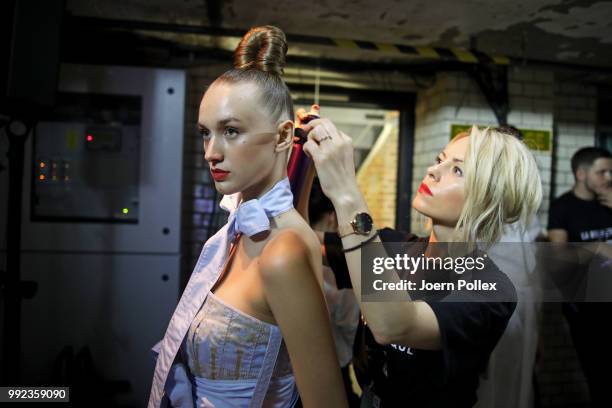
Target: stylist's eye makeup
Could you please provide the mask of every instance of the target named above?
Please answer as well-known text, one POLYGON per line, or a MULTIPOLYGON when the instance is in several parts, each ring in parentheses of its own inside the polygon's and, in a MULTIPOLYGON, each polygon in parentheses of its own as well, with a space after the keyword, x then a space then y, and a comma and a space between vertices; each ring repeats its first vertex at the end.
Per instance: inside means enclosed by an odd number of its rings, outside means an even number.
POLYGON ((436 165, 438 165, 442 163, 446 158, 447 156, 445 152, 443 151, 439 153, 435 160, 436 165))
POLYGON ((454 158, 452 160, 455 164, 452 169, 453 174, 454 174, 460 177, 463 177, 463 171, 461 167, 457 164, 461 164, 464 163, 464 159, 454 158))
MULTIPOLYGON (((446 154, 443 152, 441 152, 440 155, 436 156, 435 160, 435 164, 438 165, 442 163, 443 163, 446 158, 446 154)), ((463 175, 463 171, 461 167, 457 166, 453 166, 451 170, 452 170, 453 174, 458 175, 456 176, 462 177, 463 175)), ((463 163, 463 159, 459 159, 453 158, 453 162, 458 163, 463 163)))

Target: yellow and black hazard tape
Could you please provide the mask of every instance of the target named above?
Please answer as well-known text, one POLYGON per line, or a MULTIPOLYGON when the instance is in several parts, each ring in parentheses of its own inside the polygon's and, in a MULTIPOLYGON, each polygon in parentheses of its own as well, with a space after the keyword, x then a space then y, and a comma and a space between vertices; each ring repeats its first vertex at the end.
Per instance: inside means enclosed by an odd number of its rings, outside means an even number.
MULTIPOLYGON (((456 48, 424 47, 418 47, 405 45, 354 40, 323 37, 316 37, 308 36, 307 42, 347 49, 366 50, 405 54, 431 59, 435 59, 447 61, 456 61, 466 63, 492 63, 500 65, 507 65, 511 63, 508 57, 496 55, 490 55, 479 51, 456 48)), ((303 37, 301 36, 292 36, 295 37, 303 37)), ((299 38, 294 38, 299 41, 299 38)))
MULTIPOLYGON (((454 48, 426 47, 418 47, 406 45, 355 40, 287 33, 287 37, 290 42, 300 42, 308 44, 315 44, 348 49, 367 50, 410 55, 430 59, 468 63, 492 63, 500 65, 510 65, 510 59, 504 56, 490 55, 479 51, 454 48)), ((93 17, 71 17, 67 20, 73 25, 88 28, 122 28, 140 30, 149 30, 167 32, 198 34, 216 36, 241 37, 247 30, 239 29, 227 29, 216 27, 208 27, 137 21, 101 19, 93 17)))
POLYGON ((491 55, 478 51, 455 48, 425 47, 418 47, 385 43, 379 43, 364 41, 341 39, 333 39, 333 43, 340 48, 347 48, 367 50, 375 50, 385 52, 399 53, 412 55, 430 59, 436 59, 448 61, 457 61, 465 63, 492 63, 500 65, 508 65, 510 61, 509 57, 495 55, 491 55))

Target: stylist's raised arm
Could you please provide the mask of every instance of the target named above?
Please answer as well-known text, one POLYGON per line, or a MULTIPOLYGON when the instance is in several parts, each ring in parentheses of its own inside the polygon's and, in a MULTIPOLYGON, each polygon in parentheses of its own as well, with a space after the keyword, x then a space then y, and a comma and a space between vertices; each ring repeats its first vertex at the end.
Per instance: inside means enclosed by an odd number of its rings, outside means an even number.
MULTIPOLYGON (((310 122, 305 131, 310 130, 304 149, 313 159, 323 192, 330 198, 336 211, 340 235, 344 249, 349 250, 345 255, 352 285, 356 296, 360 301, 361 310, 378 344, 397 344, 424 349, 438 349, 440 335, 435 314, 426 302, 412 302, 407 293, 403 302, 361 302, 361 246, 370 243, 380 243, 373 225, 365 199, 357 184, 354 165, 352 140, 349 136, 337 129, 329 119, 324 118, 310 122)), ((381 256, 388 256, 380 245, 381 256)))

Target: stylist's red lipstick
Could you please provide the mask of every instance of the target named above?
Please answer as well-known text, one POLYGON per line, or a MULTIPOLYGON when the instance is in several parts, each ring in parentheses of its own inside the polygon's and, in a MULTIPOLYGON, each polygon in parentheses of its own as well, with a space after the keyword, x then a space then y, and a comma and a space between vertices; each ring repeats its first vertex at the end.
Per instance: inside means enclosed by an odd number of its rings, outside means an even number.
POLYGON ((213 178, 216 182, 223 181, 230 173, 229 171, 225 171, 220 169, 212 169, 211 167, 211 173, 213 178))
POLYGON ((432 192, 431 191, 425 183, 421 183, 420 188, 419 186, 418 192, 428 195, 433 196, 432 192))

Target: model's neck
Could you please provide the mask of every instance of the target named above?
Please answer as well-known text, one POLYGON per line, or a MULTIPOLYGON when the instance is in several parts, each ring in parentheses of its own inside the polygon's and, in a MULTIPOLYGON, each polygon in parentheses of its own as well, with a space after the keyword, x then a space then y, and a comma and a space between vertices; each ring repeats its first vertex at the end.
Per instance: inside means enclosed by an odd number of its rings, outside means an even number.
POLYGON ((245 202, 249 200, 262 198, 261 197, 265 194, 271 190, 277 182, 287 177, 286 169, 283 171, 277 171, 273 172, 267 177, 260 182, 241 192, 242 201, 245 202))

